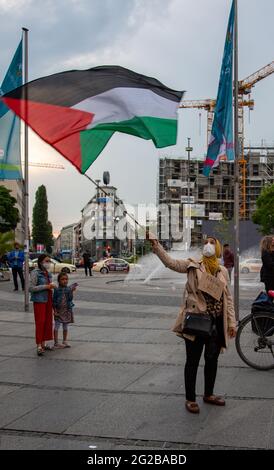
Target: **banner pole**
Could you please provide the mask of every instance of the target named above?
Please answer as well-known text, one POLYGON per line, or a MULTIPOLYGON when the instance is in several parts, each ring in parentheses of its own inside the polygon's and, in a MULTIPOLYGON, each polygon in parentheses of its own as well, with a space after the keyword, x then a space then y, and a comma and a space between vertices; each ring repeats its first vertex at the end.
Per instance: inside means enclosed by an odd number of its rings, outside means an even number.
MULTIPOLYGON (((27 119, 26 120, 24 124, 24 217, 24 238, 25 236, 24 247, 25 260, 24 269, 25 282, 24 303, 24 308, 25 312, 29 312, 29 237, 29 179, 28 156, 28 127, 26 123, 27 119)), ((28 28, 22 28, 23 32, 24 44, 24 85, 28 82, 28 28)), ((27 117, 27 89, 25 86, 24 90, 25 112, 25 116, 27 117)))
POLYGON ((238 0, 235 0, 234 35, 234 150, 235 154, 234 161, 234 255, 234 303, 236 318, 239 321, 239 150, 238 127, 238 0))

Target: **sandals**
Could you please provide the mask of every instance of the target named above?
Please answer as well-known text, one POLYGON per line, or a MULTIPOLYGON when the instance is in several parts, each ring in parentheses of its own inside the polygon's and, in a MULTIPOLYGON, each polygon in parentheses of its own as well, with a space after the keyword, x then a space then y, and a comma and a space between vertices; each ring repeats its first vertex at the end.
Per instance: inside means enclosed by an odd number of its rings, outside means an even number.
POLYGON ((43 348, 41 347, 43 346, 38 346, 37 349, 37 354, 38 356, 42 356, 44 352, 43 348))
POLYGON ((63 343, 61 344, 63 344, 65 348, 69 348, 72 346, 65 341, 63 341, 63 343))
POLYGON ((66 346, 64 344, 60 343, 55 343, 54 345, 54 349, 64 349, 66 346))
POLYGON ((203 400, 204 402, 210 404, 220 406, 225 406, 225 400, 221 397, 213 395, 212 395, 208 397, 205 397, 204 395, 203 400))
POLYGON ((191 413, 197 414, 201 411, 200 410, 198 403, 189 401, 186 401, 185 404, 186 409, 191 413))

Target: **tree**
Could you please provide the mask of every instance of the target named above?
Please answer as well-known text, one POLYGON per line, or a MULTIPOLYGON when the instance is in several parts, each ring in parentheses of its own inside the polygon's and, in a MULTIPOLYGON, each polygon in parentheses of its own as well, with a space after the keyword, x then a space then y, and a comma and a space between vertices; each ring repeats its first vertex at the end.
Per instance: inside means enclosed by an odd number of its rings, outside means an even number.
POLYGON ((229 221, 229 220, 225 218, 215 223, 213 227, 213 234, 220 240, 221 244, 228 243, 228 244, 232 244, 233 240, 233 232, 231 229, 231 221, 229 221))
POLYGON ((15 229, 20 219, 19 214, 19 210, 15 206, 16 200, 10 193, 12 191, 3 186, 0 186, 0 232, 3 233, 8 232, 15 229))
POLYGON ((48 253, 51 253, 52 251, 52 246, 54 245, 53 234, 53 229, 52 225, 50 221, 48 221, 48 239, 46 245, 46 249, 48 253))
POLYGON ((10 232, 2 233, 0 233, 0 258, 3 256, 8 252, 12 250, 14 242, 14 234, 11 230, 10 232))
POLYGON ((45 185, 41 185, 36 192, 35 199, 35 203, 33 209, 32 235, 34 246, 41 244, 45 246, 47 250, 51 248, 52 244, 52 226, 48 219, 48 203, 46 189, 45 185))
POLYGON ((263 235, 270 235, 274 233, 274 184, 267 186, 263 188, 256 202, 257 207, 252 217, 253 222, 261 226, 260 230, 263 235))

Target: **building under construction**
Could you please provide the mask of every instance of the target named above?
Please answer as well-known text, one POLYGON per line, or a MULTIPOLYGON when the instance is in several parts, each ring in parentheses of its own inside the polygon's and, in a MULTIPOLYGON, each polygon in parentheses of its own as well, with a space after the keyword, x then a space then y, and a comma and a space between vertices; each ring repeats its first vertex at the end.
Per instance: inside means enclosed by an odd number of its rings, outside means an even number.
MULTIPOLYGON (((219 166, 212 171, 209 178, 203 175, 203 159, 193 158, 188 161, 187 157, 177 158, 162 157, 159 161, 158 188, 158 204, 179 204, 179 229, 183 232, 183 216, 184 203, 188 203, 188 198, 194 209, 192 215, 192 230, 191 234, 192 244, 198 245, 202 240, 206 220, 232 220, 234 208, 234 162, 221 161, 219 166)), ((256 201, 263 187, 270 184, 274 184, 274 147, 262 147, 258 145, 245 149, 244 154, 245 161, 244 170, 241 174, 240 185, 240 220, 251 220, 252 215, 256 208, 256 201)), ((161 232, 161 213, 158 220, 159 224, 159 238, 163 239, 161 232)), ((166 242, 169 247, 173 241, 171 236, 166 242)), ((169 226, 174 222, 170 219, 169 226)))

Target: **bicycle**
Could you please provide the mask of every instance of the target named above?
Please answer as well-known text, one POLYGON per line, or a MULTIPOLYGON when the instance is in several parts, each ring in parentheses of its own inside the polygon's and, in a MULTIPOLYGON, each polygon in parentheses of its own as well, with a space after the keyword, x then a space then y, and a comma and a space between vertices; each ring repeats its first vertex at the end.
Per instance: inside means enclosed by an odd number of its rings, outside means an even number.
MULTIPOLYGON (((274 314, 262 311, 262 312, 251 313, 240 321, 236 337, 236 350, 243 361, 249 366, 258 370, 267 370, 274 369, 274 314)), ((268 296, 274 298, 274 291, 268 291, 268 296)), ((273 305, 273 313, 274 311, 274 303, 273 305)))

